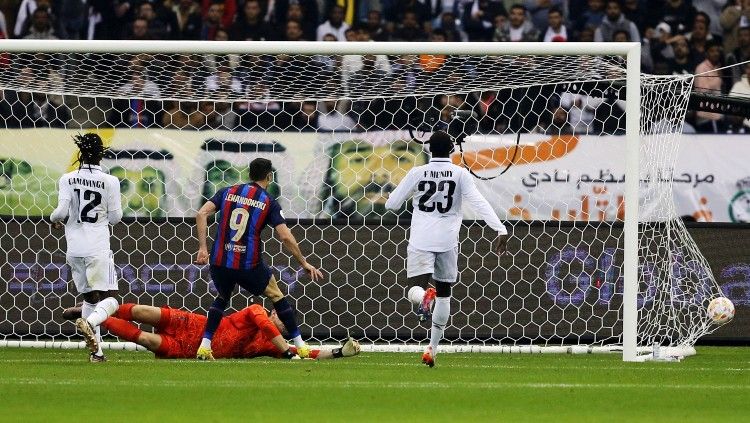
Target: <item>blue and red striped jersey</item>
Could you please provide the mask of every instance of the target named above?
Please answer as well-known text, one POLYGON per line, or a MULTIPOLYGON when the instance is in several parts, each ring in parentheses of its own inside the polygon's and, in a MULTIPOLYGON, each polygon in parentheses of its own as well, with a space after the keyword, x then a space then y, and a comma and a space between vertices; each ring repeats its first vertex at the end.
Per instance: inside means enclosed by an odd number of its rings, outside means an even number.
POLYGON ((285 222, 281 208, 276 200, 265 190, 255 183, 230 186, 218 191, 211 200, 218 209, 218 225, 211 253, 210 264, 233 269, 251 269, 258 265, 261 261, 262 244, 259 236, 267 223, 274 227, 285 222))

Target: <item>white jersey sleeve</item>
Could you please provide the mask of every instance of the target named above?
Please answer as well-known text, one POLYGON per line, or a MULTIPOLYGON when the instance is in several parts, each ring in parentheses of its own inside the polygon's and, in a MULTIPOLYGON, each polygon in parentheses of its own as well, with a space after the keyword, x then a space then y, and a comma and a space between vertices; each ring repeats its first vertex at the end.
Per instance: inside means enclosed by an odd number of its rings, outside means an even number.
POLYGON ((71 197, 70 187, 67 181, 67 175, 63 175, 58 182, 58 204, 56 208, 49 217, 52 222, 62 222, 69 214, 69 209, 71 197))
POLYGON ((123 214, 122 210, 119 180, 115 177, 111 175, 108 175, 107 198, 107 210, 108 222, 113 225, 117 223, 121 220, 123 214))
POLYGON ((495 230, 501 235, 507 235, 507 230, 489 203, 479 191, 476 186, 474 180, 467 170, 462 169, 461 176, 461 190, 464 198, 472 208, 486 223, 489 226, 495 230))
POLYGON ((406 200, 412 197, 416 186, 416 168, 412 168, 398 185, 390 194, 386 202, 385 207, 390 210, 398 210, 406 200))

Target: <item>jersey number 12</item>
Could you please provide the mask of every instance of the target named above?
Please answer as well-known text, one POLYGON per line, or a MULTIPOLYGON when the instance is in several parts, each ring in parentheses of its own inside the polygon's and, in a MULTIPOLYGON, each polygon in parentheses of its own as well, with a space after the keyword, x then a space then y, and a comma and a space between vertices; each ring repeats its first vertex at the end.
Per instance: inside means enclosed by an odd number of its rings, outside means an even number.
POLYGON ((96 223, 98 218, 97 213, 93 216, 89 216, 89 213, 97 206, 101 204, 102 198, 102 194, 96 191, 85 190, 81 196, 81 189, 74 189, 75 192, 78 198, 80 214, 79 214, 78 223, 96 223), (82 200, 88 201, 88 203, 84 205, 82 200))
POLYGON ((425 193, 420 196, 418 203, 419 210, 425 212, 432 212, 436 210, 440 213, 447 213, 451 209, 453 202, 453 196, 456 185, 455 181, 451 180, 442 180, 438 182, 431 180, 423 180, 418 183, 418 190, 425 193), (434 195, 438 191, 444 195, 444 201, 430 201, 434 195))

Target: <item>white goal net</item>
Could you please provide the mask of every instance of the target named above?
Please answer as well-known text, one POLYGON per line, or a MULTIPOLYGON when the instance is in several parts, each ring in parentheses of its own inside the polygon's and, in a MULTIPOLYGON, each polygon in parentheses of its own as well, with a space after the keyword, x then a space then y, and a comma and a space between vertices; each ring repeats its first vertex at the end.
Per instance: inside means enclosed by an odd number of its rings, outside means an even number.
MULTIPOLYGON (((62 320, 61 311, 78 301, 65 262, 65 236, 51 230, 46 218, 57 204, 56 180, 72 168, 76 150, 71 138, 75 133, 98 132, 110 148, 102 166, 119 178, 126 219, 112 228, 112 242, 122 301, 182 308, 204 314, 214 296, 207 268, 191 263, 198 244, 192 228, 196 209, 219 188, 248 180, 247 165, 256 156, 272 159, 276 173, 270 192, 277 197, 304 253, 327 274, 323 282, 310 283, 269 232, 265 257, 295 304, 304 338, 322 342, 338 340, 349 334, 367 344, 405 348, 425 341, 429 326, 419 323, 405 294, 405 258, 410 210, 385 212, 384 199, 411 167, 426 163, 429 153, 410 136, 422 139, 438 128, 467 138, 452 160, 477 173, 476 183, 510 229, 509 256, 499 258, 491 252, 494 233, 467 210, 460 240, 460 283, 456 284, 446 342, 456 347, 508 351, 582 351, 622 349, 626 314, 623 303, 626 281, 625 249, 626 180, 639 180, 637 209, 637 296, 635 300, 637 346, 692 346, 699 337, 714 330, 705 313, 708 302, 721 293, 706 263, 676 213, 672 202, 673 164, 692 79, 640 76, 640 172, 636 175, 625 166, 628 149, 639 142, 626 138, 626 90, 626 61, 622 55, 566 54, 480 54, 481 44, 467 47, 466 55, 442 53, 434 44, 380 45, 348 46, 344 56, 318 42, 248 55, 246 45, 230 44, 219 53, 125 53, 114 44, 112 52, 2 52, 0 64, 0 126, 0 251, 0 336, 6 341, 78 341, 72 323, 62 320)), ((262 300, 239 291, 229 304, 234 310, 262 300)), ((704 175, 689 175, 697 185, 704 175)), ((494 44, 493 52, 510 51, 494 44)), ((196 43, 194 51, 211 50, 196 43)))

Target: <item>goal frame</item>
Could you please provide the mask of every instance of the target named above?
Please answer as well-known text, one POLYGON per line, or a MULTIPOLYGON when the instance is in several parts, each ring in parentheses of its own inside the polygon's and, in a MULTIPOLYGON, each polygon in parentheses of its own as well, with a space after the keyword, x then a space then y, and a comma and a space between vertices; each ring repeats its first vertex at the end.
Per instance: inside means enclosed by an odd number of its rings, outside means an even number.
POLYGON ((622 56, 626 61, 626 117, 625 121, 626 157, 625 203, 630 206, 625 208, 624 225, 623 345, 622 349, 623 361, 638 361, 637 335, 638 251, 639 154, 641 145, 640 132, 640 101, 641 93, 640 66, 641 44, 636 42, 590 43, 556 43, 456 42, 435 43, 431 42, 344 42, 228 41, 218 42, 200 41, 69 40, 3 40, 0 50, 10 53, 141 53, 228 54, 304 54, 308 55, 385 54, 420 54, 473 56, 526 55, 568 56, 573 55, 601 55, 622 56))

